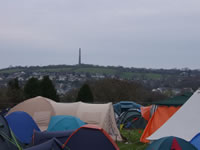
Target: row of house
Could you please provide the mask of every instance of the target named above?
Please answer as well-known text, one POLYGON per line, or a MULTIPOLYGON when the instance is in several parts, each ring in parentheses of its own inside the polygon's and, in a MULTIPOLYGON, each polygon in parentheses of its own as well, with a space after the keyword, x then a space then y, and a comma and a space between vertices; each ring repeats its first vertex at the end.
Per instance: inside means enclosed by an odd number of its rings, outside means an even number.
POLYGON ((48 75, 49 77, 53 82, 54 83, 58 93, 60 94, 64 94, 71 89, 79 87, 81 84, 88 80, 96 80, 105 78, 107 76, 100 74, 95 74, 77 73, 69 73, 63 72, 59 73, 49 72, 37 72, 27 73, 22 71, 20 72, 12 73, 8 75, 0 74, 0 87, 4 87, 7 86, 8 81, 13 79, 18 78, 18 80, 22 85, 31 78, 33 77, 39 79, 40 81, 43 77, 44 76, 48 75))

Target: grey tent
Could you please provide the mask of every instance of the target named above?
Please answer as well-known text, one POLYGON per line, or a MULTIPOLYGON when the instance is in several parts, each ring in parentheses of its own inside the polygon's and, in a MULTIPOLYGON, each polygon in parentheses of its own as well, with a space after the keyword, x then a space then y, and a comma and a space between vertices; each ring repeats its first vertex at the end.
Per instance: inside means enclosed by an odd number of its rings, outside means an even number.
POLYGON ((18 143, 14 135, 11 131, 5 118, 1 115, 0 116, 0 149, 3 150, 20 150, 21 148, 18 143))
POLYGON ((130 129, 144 129, 146 127, 147 121, 142 117, 141 112, 137 109, 130 109, 127 111, 122 113, 117 122, 118 127, 119 129, 120 125, 123 125, 123 128, 130 129))
POLYGON ((140 109, 142 105, 136 103, 132 101, 121 101, 115 104, 113 104, 114 111, 119 117, 123 112, 127 111, 127 110, 132 108, 133 109, 140 109))

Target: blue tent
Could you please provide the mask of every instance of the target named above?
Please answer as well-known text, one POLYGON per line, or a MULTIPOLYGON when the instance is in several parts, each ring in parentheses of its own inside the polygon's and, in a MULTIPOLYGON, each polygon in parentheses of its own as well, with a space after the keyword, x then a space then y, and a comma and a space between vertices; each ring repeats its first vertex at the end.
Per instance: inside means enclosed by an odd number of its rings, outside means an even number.
POLYGON ((17 112, 13 112, 7 116, 6 117, 7 123, 8 121, 9 126, 17 138, 21 143, 28 144, 31 142, 34 129, 35 130, 40 131, 40 130, 35 122, 30 115, 25 112, 19 111, 15 111, 17 112))
POLYGON ((76 117, 72 116, 60 115, 56 115, 58 116, 53 116, 51 117, 49 125, 47 131, 61 131, 72 130, 77 129, 86 124, 83 121, 76 117))
POLYGON ((195 146, 198 150, 200 150, 200 133, 199 133, 195 136, 194 136, 190 142, 191 144, 195 146))
POLYGON ((136 103, 131 101, 121 101, 113 105, 114 110, 120 117, 120 114, 124 112, 125 111, 126 111, 131 108, 140 110, 140 108, 142 105, 136 103))
POLYGON ((65 150, 63 149, 62 148, 62 144, 55 138, 52 139, 47 141, 43 143, 29 148, 23 150, 65 150))
POLYGON ((32 145, 38 145, 47 141, 53 138, 56 138, 59 142, 60 140, 60 143, 64 144, 64 143, 67 139, 75 130, 70 130, 66 131, 59 131, 51 132, 45 131, 41 132, 35 131, 33 135, 33 141, 32 145))
POLYGON ((83 126, 76 130, 67 140, 63 146, 64 147, 70 150, 119 150, 118 146, 117 145, 108 134, 106 131, 101 128, 94 125, 88 125, 90 124, 83 126))

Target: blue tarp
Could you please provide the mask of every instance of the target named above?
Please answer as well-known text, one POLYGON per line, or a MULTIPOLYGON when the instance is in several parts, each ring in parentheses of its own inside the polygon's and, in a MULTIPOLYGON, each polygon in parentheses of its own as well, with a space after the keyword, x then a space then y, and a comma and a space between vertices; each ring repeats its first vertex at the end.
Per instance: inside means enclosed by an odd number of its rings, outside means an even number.
POLYGON ((40 131, 40 130, 35 122, 30 115, 25 112, 19 111, 15 111, 17 112, 13 112, 7 116, 6 117, 7 123, 8 121, 9 126, 19 141, 25 144, 29 144, 31 142, 34 129, 35 130, 40 131))
POLYGON ((200 150, 200 133, 199 133, 195 136, 194 136, 190 142, 191 144, 195 146, 198 150, 200 150))
POLYGON ((48 127, 47 131, 59 131, 74 130, 79 128, 84 125, 86 124, 83 121, 76 117, 72 116, 60 115, 56 115, 58 116, 52 116, 48 127))

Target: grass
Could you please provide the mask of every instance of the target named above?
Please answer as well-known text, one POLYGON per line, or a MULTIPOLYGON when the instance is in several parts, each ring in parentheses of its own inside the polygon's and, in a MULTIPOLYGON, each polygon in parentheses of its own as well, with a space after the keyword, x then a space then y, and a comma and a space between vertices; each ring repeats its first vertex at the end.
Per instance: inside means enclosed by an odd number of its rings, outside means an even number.
POLYGON ((120 150, 145 150, 145 148, 149 145, 140 142, 140 138, 142 134, 142 131, 140 130, 124 130, 124 128, 121 132, 122 136, 126 138, 127 140, 123 142, 117 142, 117 146, 118 145, 120 150))
POLYGON ((107 74, 115 74, 116 72, 116 70, 115 69, 103 68, 79 68, 74 71, 76 72, 82 72, 87 73, 85 72, 92 73, 107 74))
POLYGON ((54 68, 40 69, 36 71, 45 72, 67 72, 72 70, 72 68, 62 67, 64 68, 54 68))
POLYGON ((155 80, 160 80, 162 76, 160 75, 162 74, 151 73, 147 73, 146 76, 147 78, 155 80))
POLYGON ((24 69, 20 69, 16 68, 17 69, 6 69, 0 70, 0 73, 14 73, 22 71, 24 71, 24 69))
POLYGON ((120 74, 121 77, 125 79, 132 79, 132 78, 134 74, 131 72, 124 72, 120 74))
POLYGON ((156 80, 160 80, 162 76, 161 74, 155 73, 139 73, 135 72, 137 73, 133 73, 133 77, 136 78, 142 78, 156 80))

